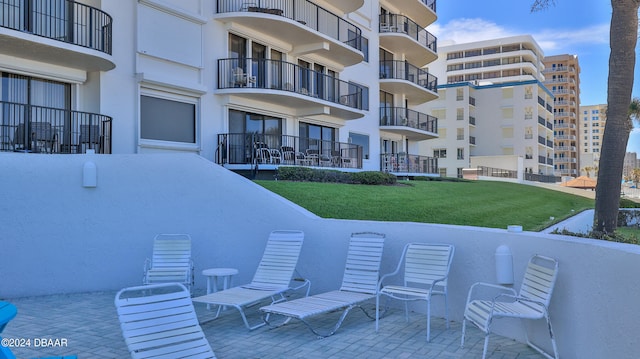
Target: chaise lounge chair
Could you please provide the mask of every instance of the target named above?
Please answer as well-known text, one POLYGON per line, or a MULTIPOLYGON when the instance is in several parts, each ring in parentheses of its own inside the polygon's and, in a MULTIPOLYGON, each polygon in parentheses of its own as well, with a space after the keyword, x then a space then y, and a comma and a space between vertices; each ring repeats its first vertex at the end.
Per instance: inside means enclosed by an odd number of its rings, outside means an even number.
POLYGON ((180 283, 186 286, 190 290, 194 282, 194 268, 191 256, 191 237, 187 234, 160 234, 155 237, 154 241, 152 258, 145 261, 143 281, 144 285, 163 283, 180 283))
POLYGON ((124 339, 132 358, 183 358, 214 359, 215 356, 199 324, 190 298, 190 294, 186 287, 178 283, 168 283, 126 288, 118 292, 115 298, 115 303, 124 339))
POLYGON ((550 320, 548 309, 558 273, 558 260, 540 255, 535 255, 530 259, 518 294, 513 288, 479 282, 472 285, 469 291, 462 326, 461 346, 463 348, 467 321, 469 321, 485 333, 483 353, 483 359, 486 357, 488 342, 493 320, 499 318, 514 318, 535 320, 542 319, 546 320, 553 350, 553 356, 546 352, 540 347, 530 341, 525 328, 525 333, 527 344, 547 358, 558 358, 557 347, 550 320), (475 290, 483 287, 497 289, 502 292, 491 300, 472 299, 475 290))
MULTIPOLYGON (((264 254, 251 283, 202 296, 194 298, 192 301, 213 305, 234 307, 239 311, 246 327, 251 330, 264 326, 264 322, 254 325, 249 325, 244 309, 261 301, 270 299, 274 303, 286 300, 284 293, 289 289, 304 239, 304 233, 300 231, 280 231, 271 232, 264 254)), ((213 319, 218 318, 219 311, 213 319)))
POLYGON ((332 335, 336 332, 351 309, 358 307, 368 316, 373 319, 361 306, 363 302, 375 298, 378 290, 379 271, 385 236, 382 234, 365 232, 352 234, 349 247, 342 285, 341 289, 280 303, 274 304, 260 308, 264 313, 263 318, 267 324, 274 325, 269 320, 269 314, 277 314, 287 317, 281 325, 288 323, 292 318, 300 320, 315 334, 321 337, 327 337, 332 335), (312 327, 308 320, 309 318, 338 310, 344 311, 333 329, 326 333, 321 333, 316 329, 312 327))

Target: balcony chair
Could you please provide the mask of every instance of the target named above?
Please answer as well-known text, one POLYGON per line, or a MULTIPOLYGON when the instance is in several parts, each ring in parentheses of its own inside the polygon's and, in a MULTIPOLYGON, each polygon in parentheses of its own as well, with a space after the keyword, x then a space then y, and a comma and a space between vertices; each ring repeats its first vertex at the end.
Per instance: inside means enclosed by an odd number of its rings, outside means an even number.
POLYGON ((289 164, 295 164, 296 162, 296 154, 293 147, 289 146, 281 146, 280 151, 282 158, 282 163, 289 164))
POLYGON ((312 332, 320 337, 327 337, 332 335, 336 332, 351 309, 358 307, 368 316, 373 319, 362 307, 363 303, 376 297, 378 286, 379 271, 382 255, 385 235, 376 233, 365 232, 361 233, 355 233, 351 235, 341 289, 262 307, 264 321, 268 324, 274 326, 280 326, 286 324, 292 319, 298 319, 308 327, 312 332), (337 311, 343 311, 334 327, 328 331, 322 333, 311 325, 309 320, 313 317, 337 311), (271 313, 285 317, 284 321, 278 324, 270 322, 271 313))
POLYGON ((57 142, 57 138, 50 123, 46 122, 30 122, 28 129, 29 132, 25 139, 25 123, 18 124, 15 131, 14 140, 14 150, 19 151, 27 151, 53 153, 55 144, 57 142))
POLYGON ((427 308, 427 341, 430 342, 431 300, 434 295, 444 295, 446 327, 449 328, 448 304, 447 302, 448 276, 455 250, 454 246, 445 244, 410 243, 405 246, 399 262, 394 272, 384 275, 380 281, 380 290, 376 298, 376 333, 379 327, 380 307, 380 296, 404 301, 405 307, 405 316, 408 323, 409 314, 408 301, 425 301, 427 308), (384 282, 400 273, 404 264, 403 285, 384 285, 384 282))
POLYGON ((485 358, 493 319, 500 318, 514 318, 535 320, 544 318, 546 320, 554 354, 553 357, 541 348, 530 341, 525 328, 525 333, 527 344, 547 358, 558 358, 557 347, 550 320, 548 308, 558 272, 558 260, 540 255, 534 255, 530 260, 526 269, 519 294, 512 288, 486 283, 479 282, 472 285, 469 291, 463 319, 462 329, 461 348, 464 344, 466 322, 469 321, 485 333, 483 353, 483 359, 485 358), (471 299, 475 288, 481 289, 482 287, 497 289, 502 293, 489 300, 471 299))
POLYGON ((191 237, 187 234, 158 234, 154 240, 152 258, 145 260, 143 280, 143 285, 172 282, 173 283, 180 283, 190 289, 194 283, 194 268, 191 256, 191 237))
POLYGON ((188 289, 179 283, 167 283, 147 286, 132 287, 123 289, 116 294, 115 303, 121 327, 122 333, 132 358, 199 358, 206 359, 215 358, 213 351, 198 322, 188 289))
POLYGON ((80 129, 79 144, 84 147, 83 153, 86 153, 86 149, 94 149, 96 153, 100 153, 101 149, 102 137, 100 134, 100 129, 98 125, 80 125, 80 129))
MULTIPOLYGON (((193 301, 210 305, 234 307, 238 310, 247 328, 253 330, 266 324, 262 322, 251 326, 246 317, 245 309, 265 300, 269 300, 273 303, 287 300, 283 293, 291 289, 297 289, 307 286, 307 295, 310 284, 306 279, 303 284, 294 288, 289 287, 295 270, 305 235, 302 231, 280 230, 271 232, 261 261, 251 283, 193 298, 193 301)), ((213 319, 219 318, 219 310, 213 319)))

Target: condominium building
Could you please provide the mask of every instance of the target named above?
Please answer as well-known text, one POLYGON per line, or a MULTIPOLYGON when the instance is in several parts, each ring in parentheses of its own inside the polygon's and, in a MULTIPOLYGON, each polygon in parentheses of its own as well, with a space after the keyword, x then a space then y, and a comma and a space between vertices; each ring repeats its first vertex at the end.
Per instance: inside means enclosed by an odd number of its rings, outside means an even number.
POLYGON ((359 170, 384 170, 399 174, 436 175, 436 160, 419 152, 418 144, 437 137, 437 118, 415 111, 418 105, 437 98, 437 78, 423 68, 437 58, 436 38, 424 29, 437 19, 435 0, 372 1, 312 0, 227 0, 205 1, 196 0, 82 1, 54 0, 45 3, 16 1, 4 4, 0 21, 0 73, 3 81, 0 90, 0 150, 19 152, 85 153, 88 149, 100 153, 190 152, 238 172, 274 171, 280 166, 312 166, 359 170))
POLYGON ((580 101, 580 68, 577 55, 564 54, 545 57, 543 61, 545 66, 544 72, 545 78, 544 84, 551 90, 555 97, 554 106, 554 166, 557 173, 562 176, 570 176, 575 177, 580 175, 581 142, 578 128, 580 101))
POLYGON ((602 142, 607 118, 606 114, 607 108, 606 104, 598 105, 581 105, 579 111, 580 115, 577 140, 581 147, 579 159, 580 167, 578 173, 581 175, 589 175, 592 177, 597 177, 597 169, 599 166, 599 162, 602 142))
POLYGON ((634 169, 640 168, 640 158, 639 160, 636 152, 626 152, 624 159, 623 170, 623 180, 633 180, 633 173, 634 169))
POLYGON ((439 58, 429 68, 441 79, 446 79, 446 83, 438 85, 439 98, 420 106, 424 111, 438 118, 439 138, 421 143, 423 150, 438 158, 439 173, 443 176, 461 176, 463 168, 468 168, 482 157, 483 165, 500 169, 525 171, 527 173, 553 175, 553 95, 543 84, 542 50, 531 36, 526 35, 439 47, 439 58))

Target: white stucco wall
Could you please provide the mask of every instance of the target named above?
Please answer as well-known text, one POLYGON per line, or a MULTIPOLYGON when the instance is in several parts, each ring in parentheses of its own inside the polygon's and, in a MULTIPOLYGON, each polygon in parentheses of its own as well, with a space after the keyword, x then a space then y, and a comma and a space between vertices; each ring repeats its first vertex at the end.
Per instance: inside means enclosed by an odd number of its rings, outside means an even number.
MULTIPOLYGON (((160 155, 48 155, 0 153, 2 188, 0 206, 2 229, 0 236, 0 298, 116 289, 141 283, 143 261, 150 255, 153 237, 160 232, 192 234, 197 287, 204 288, 205 282, 200 270, 211 267, 236 267, 241 272, 233 281, 238 284, 249 282, 261 255, 269 232, 276 229, 302 229, 306 234, 298 269, 301 275, 312 280, 314 293, 336 288, 340 285, 349 234, 358 231, 375 231, 387 234, 382 272, 391 272, 405 243, 416 241, 453 243, 456 247, 450 282, 450 307, 452 320, 461 321, 468 288, 475 281, 495 282, 494 251, 500 245, 508 245, 513 254, 517 288, 529 256, 538 253, 558 258, 560 273, 551 306, 551 314, 561 356, 565 358, 633 358, 640 350, 640 340, 636 334, 640 315, 636 303, 640 293, 640 247, 592 240, 526 232, 510 233, 505 230, 430 224, 358 221, 322 219, 237 175, 195 155, 182 154, 160 155), (86 161, 93 161, 97 168, 97 188, 82 188, 82 169, 86 161)), ((500 333, 522 340, 524 334, 516 322, 497 323, 500 333)), ((547 346, 546 330, 542 322, 532 326, 534 340, 547 346)), ((443 316, 442 300, 435 298, 434 316, 443 316)))

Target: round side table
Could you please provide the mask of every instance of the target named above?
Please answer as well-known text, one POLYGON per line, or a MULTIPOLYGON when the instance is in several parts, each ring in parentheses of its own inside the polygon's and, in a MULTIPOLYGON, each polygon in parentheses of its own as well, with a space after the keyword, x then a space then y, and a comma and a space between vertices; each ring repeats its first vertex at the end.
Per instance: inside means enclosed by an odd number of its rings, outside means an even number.
MULTIPOLYGON (((223 283, 222 290, 228 289, 231 285, 231 280, 234 275, 238 274, 238 270, 234 268, 212 268, 210 269, 206 269, 202 271, 202 274, 207 277, 207 294, 213 293, 218 291, 218 282, 221 277, 223 279, 223 283)), ((210 309, 210 304, 207 304, 207 309, 210 309)))

